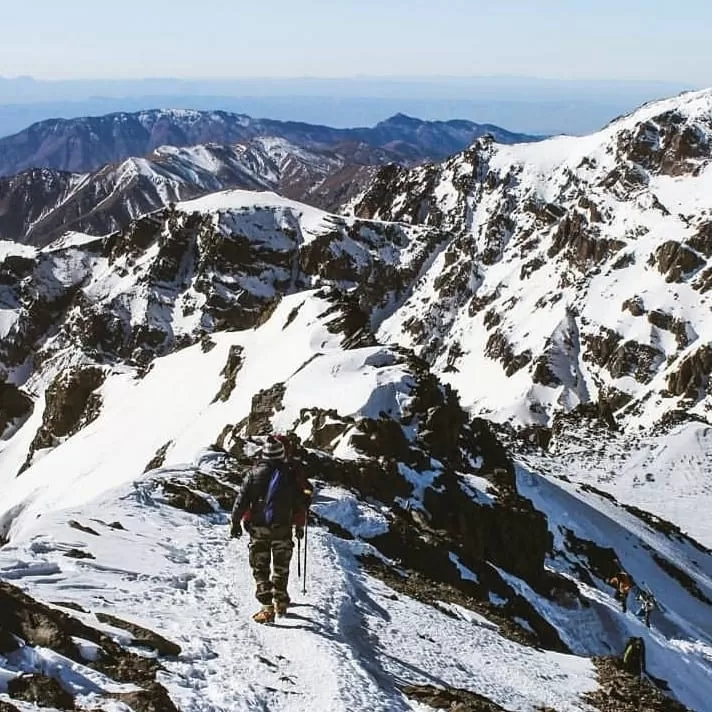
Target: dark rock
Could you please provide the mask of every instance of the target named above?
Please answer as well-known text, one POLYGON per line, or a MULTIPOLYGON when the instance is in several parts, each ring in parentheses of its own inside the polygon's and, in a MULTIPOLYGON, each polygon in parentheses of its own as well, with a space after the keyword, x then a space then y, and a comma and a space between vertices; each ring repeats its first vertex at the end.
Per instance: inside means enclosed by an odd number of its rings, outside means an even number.
POLYGON ((576 563, 575 568, 579 576, 583 580, 590 585, 594 585, 589 575, 589 571, 605 582, 623 568, 622 567, 615 550, 609 547, 602 547, 591 541, 579 538, 571 529, 564 528, 566 549, 586 565, 576 563))
POLYGON ((689 341, 687 333, 687 326, 684 320, 673 317, 672 315, 661 310, 653 310, 646 315, 649 322, 659 328, 673 333, 680 348, 684 348, 688 345, 689 341))
POLYGON ((44 707, 52 707, 67 710, 72 710, 76 709, 73 696, 69 692, 65 691, 57 680, 38 674, 24 674, 9 681, 7 686, 9 695, 16 699, 40 705, 44 707))
POLYGON ((0 712, 20 712, 18 708, 11 704, 3 700, 0 700, 0 712))
POLYGON ((10 424, 19 424, 28 418, 35 406, 33 400, 13 384, 0 380, 0 437, 10 424))
POLYGON ((692 284, 693 288, 703 294, 712 289, 712 267, 705 268, 707 269, 702 270, 697 280, 692 284))
POLYGON ((628 310, 633 316, 642 316, 645 312, 644 302, 640 296, 634 296, 624 301, 621 307, 622 312, 628 310))
POLYGON ((520 280, 528 279, 532 274, 543 266, 544 266, 545 262, 542 257, 536 257, 527 262, 521 267, 520 274, 520 280))
POLYGON ((136 712, 181 712, 172 701, 164 687, 158 683, 154 682, 145 686, 143 690, 129 693, 119 693, 112 696, 123 702, 136 712))
POLYGON ((505 335, 501 330, 496 330, 488 339, 485 349, 485 355, 502 363, 507 376, 511 376, 526 365, 531 361, 531 352, 527 350, 518 354, 515 354, 511 345, 505 335))
POLYGON ((666 282, 680 282, 687 278, 690 274, 704 265, 704 261, 699 257, 697 253, 677 241, 669 240, 659 246, 649 260, 650 265, 656 265, 661 274, 665 275, 666 282))
POLYGON ((163 464, 167 451, 174 441, 170 440, 160 447, 156 452, 152 458, 147 464, 144 469, 144 473, 154 469, 160 468, 163 464))
POLYGON ((263 435, 272 432, 271 419, 274 413, 283 408, 282 402, 285 392, 285 387, 283 383, 278 383, 267 389, 262 390, 253 396, 250 414, 246 420, 245 427, 245 431, 247 435, 263 435))
POLYGON ((489 699, 472 691, 451 687, 441 688, 430 685, 418 684, 420 685, 402 685, 400 689, 406 697, 433 708, 451 710, 451 712, 506 712, 506 709, 493 702, 489 699))
POLYGON ((633 376, 639 383, 649 383, 654 376, 657 368, 664 360, 664 355, 658 348, 632 341, 627 341, 616 349, 606 364, 611 375, 615 378, 619 378, 623 376, 633 376))
POLYGON ((223 509, 230 511, 233 505, 237 493, 235 489, 212 476, 202 472, 197 472, 193 479, 196 487, 200 490, 212 496, 223 509))
POLYGON ((345 433, 347 429, 353 426, 355 421, 351 418, 343 418, 334 410, 324 410, 316 408, 304 409, 300 412, 300 423, 311 420, 311 437, 304 443, 306 447, 311 447, 326 452, 330 452, 334 440, 345 433))
POLYGON ((223 383, 212 402, 221 401, 227 401, 235 387, 236 379, 244 361, 243 352, 243 347, 239 345, 232 345, 229 350, 228 359, 220 374, 225 377, 223 383))
POLYGON ((83 525, 75 520, 68 520, 68 526, 79 531, 96 536, 100 536, 100 534, 96 531, 90 527, 83 525))
POLYGON ((712 369, 712 347, 704 345, 683 360, 678 369, 668 376, 667 388, 673 395, 680 396, 696 400, 703 396, 705 392, 709 390, 710 376, 712 369))
POLYGON ((73 548, 63 554, 66 557, 77 559, 95 559, 96 557, 90 553, 90 552, 74 548, 73 548))
POLYGON ((181 651, 180 646, 168 640, 155 632, 138 625, 104 612, 97 612, 96 616, 99 621, 110 625, 117 628, 129 631, 133 637, 133 644, 147 647, 156 650, 159 654, 172 657, 180 655, 181 651))
POLYGON ((181 509, 190 513, 200 515, 211 514, 215 511, 212 505, 199 493, 182 484, 165 480, 161 480, 160 482, 167 496, 167 503, 171 506, 181 509))
POLYGON ((594 657, 593 661, 596 668, 599 686, 595 691, 583 695, 584 700, 601 712, 666 712, 691 712, 683 705, 658 691, 645 676, 641 679, 626 672, 622 667, 620 659, 608 657, 594 657))
POLYGON ((599 237, 598 233, 599 227, 591 225, 583 214, 576 211, 568 212, 560 223, 552 238, 552 244, 547 253, 549 257, 554 257, 565 249, 570 260, 581 268, 585 268, 587 263, 599 264, 624 247, 625 243, 618 240, 599 237))
POLYGON ((686 244, 693 249, 701 253, 707 258, 712 257, 712 221, 707 221, 700 224, 696 234, 686 240, 686 244))
POLYGON ((77 662, 97 670, 119 682, 133 683, 140 686, 153 684, 160 665, 156 659, 138 655, 124 649, 107 635, 85 624, 63 611, 52 608, 35 600, 19 589, 6 582, 0 581, 0 629, 21 639, 28 645, 49 648, 77 662), (101 653, 98 661, 86 661, 75 641, 76 637, 88 640, 99 646, 101 653))
MULTIPOLYGON (((332 290, 328 295, 335 304, 319 317, 334 315, 327 323, 327 330, 332 333, 345 335, 341 346, 347 349, 366 347, 376 345, 376 340, 371 329, 371 320, 370 313, 361 308, 357 296, 353 293, 344 293, 332 290)), ((387 283, 379 279, 379 281, 385 290, 387 287, 387 283)), ((403 288, 397 285, 399 290, 403 288)))
POLYGON ((40 449, 54 447, 60 439, 74 434, 98 417, 101 406, 101 399, 95 392, 105 379, 105 372, 99 367, 82 367, 63 372, 47 387, 45 394, 45 410, 43 414, 43 421, 30 446, 30 451, 23 470, 30 465, 34 452, 40 449))

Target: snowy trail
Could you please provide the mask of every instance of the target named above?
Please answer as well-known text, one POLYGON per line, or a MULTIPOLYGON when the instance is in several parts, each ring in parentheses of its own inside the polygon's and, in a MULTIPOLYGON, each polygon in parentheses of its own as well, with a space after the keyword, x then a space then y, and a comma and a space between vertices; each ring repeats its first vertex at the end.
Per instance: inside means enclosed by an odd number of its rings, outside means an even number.
MULTIPOLYGON (((297 579, 296 546, 290 580, 290 593, 296 604, 287 616, 266 627, 253 622, 251 616, 259 607, 248 562, 248 536, 236 541, 227 539, 227 527, 203 518, 176 526, 175 518, 184 518, 181 512, 151 507, 147 511, 111 512, 131 534, 115 533, 120 538, 132 538, 134 558, 114 567, 111 558, 120 554, 115 543, 98 562, 66 560, 60 554, 71 547, 90 548, 95 554, 103 542, 73 530, 74 539, 59 546, 54 536, 36 536, 29 547, 58 562, 28 569, 0 561, 0 576, 18 579, 37 596, 50 601, 69 601, 95 610, 103 610, 158 631, 181 646, 182 655, 164 662, 167 672, 161 679, 182 712, 226 712, 241 710, 307 710, 342 711, 358 709, 411 710, 395 687, 390 695, 368 671, 374 665, 358 655, 354 646, 348 578, 328 535, 317 529, 309 530, 309 576, 307 596, 301 595, 301 582, 297 579)), ((12 554, 11 546, 3 554, 12 554)))
MULTIPOLYGON (((190 601, 184 602, 194 619, 190 622, 194 633, 175 636, 185 651, 181 661, 169 664, 169 669, 183 682, 179 706, 184 710, 298 710, 409 709, 401 701, 384 694, 356 658, 340 627, 339 606, 344 604, 344 575, 317 578, 313 571, 306 598, 297 592, 300 586, 296 574, 296 556, 292 562, 290 590, 296 604, 286 617, 277 619, 273 625, 262 626, 253 622, 250 616, 260 607, 253 594, 253 581, 248 563, 246 538, 226 544, 224 527, 201 526, 201 544, 190 558, 196 569, 203 572, 205 585, 196 588, 190 601), (196 676, 193 661, 200 659, 211 650, 215 661, 207 665, 209 680, 204 684, 201 676, 196 676)), ((336 554, 320 531, 313 531, 308 539, 313 570, 334 569, 336 554)))
MULTIPOLYGON (((565 712, 587 712, 592 708, 581 702, 580 694, 597 687, 590 659, 532 649, 502 638, 495 626, 468 611, 434 607, 399 594, 363 572, 354 556, 370 548, 365 542, 337 538, 317 526, 309 529, 309 571, 307 595, 301 595, 294 557, 289 591, 295 603, 288 616, 267 627, 254 623, 250 617, 258 608, 248 561, 247 537, 230 541, 224 513, 199 517, 166 505, 162 491, 149 476, 129 487, 118 488, 79 510, 59 510, 40 518, 24 539, 0 549, 0 578, 8 578, 42 600, 80 605, 92 613, 75 614, 128 642, 125 633, 97 621, 93 613, 103 611, 158 632, 181 646, 181 655, 162 659, 166 671, 158 675, 181 712, 227 712, 249 710, 280 712, 368 710, 402 712, 423 707, 406 699, 398 686, 409 683, 459 687, 481 692, 511 711, 531 712, 533 702, 565 712), (66 558, 69 549, 79 550, 96 558, 66 558), (94 532, 76 529, 76 522, 94 532)), ((360 525, 360 509, 345 507, 360 525)))

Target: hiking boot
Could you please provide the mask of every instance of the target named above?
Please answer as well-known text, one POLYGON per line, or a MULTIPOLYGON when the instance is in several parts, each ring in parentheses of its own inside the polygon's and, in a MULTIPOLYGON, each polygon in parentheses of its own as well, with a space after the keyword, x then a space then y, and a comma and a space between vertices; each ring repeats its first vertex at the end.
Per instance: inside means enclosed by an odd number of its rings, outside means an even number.
POLYGON ((275 612, 277 616, 282 616, 286 615, 289 604, 290 603, 282 601, 283 602, 275 602, 275 612))
POLYGON ((263 606, 262 609, 253 615, 253 621, 264 624, 273 622, 275 617, 275 609, 271 606, 263 606))

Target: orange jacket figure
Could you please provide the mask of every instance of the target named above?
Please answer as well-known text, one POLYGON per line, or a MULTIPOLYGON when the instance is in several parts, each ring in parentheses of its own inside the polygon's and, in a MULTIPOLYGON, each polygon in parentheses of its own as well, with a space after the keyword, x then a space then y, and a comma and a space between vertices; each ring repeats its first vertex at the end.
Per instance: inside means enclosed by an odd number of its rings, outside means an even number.
POLYGON ((625 572, 620 572, 606 582, 617 588, 618 592, 623 595, 628 594, 633 585, 630 576, 625 572))

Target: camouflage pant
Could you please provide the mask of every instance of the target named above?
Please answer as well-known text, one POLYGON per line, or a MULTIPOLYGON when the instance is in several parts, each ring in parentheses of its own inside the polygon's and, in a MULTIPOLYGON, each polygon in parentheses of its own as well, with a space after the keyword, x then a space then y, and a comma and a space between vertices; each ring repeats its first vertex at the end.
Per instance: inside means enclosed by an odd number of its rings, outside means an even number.
POLYGON ((272 603, 288 603, 290 599, 287 590, 290 565, 294 545, 292 538, 291 526, 281 526, 272 528, 255 526, 250 531, 251 538, 249 546, 249 559, 256 585, 256 597, 261 604, 268 605, 272 603))

